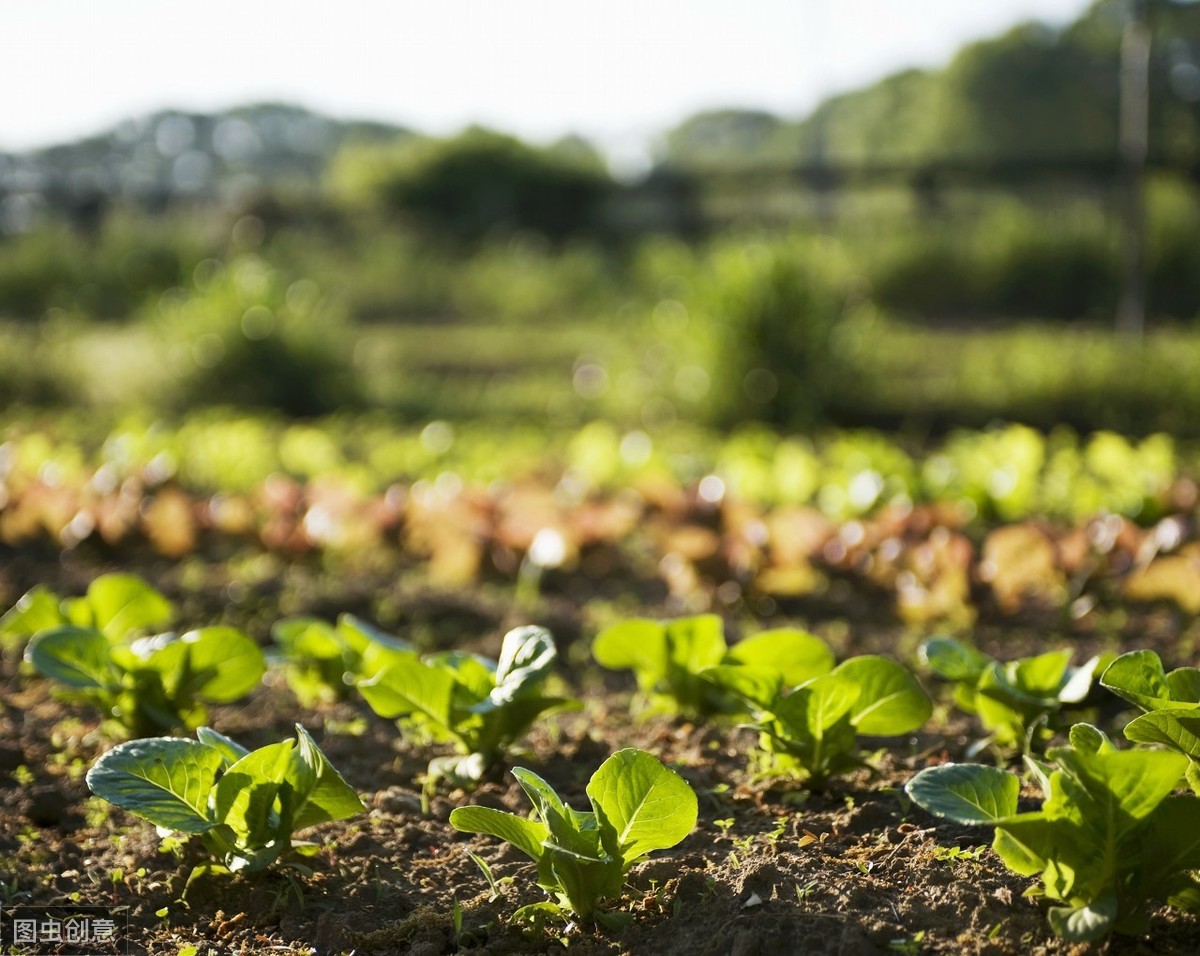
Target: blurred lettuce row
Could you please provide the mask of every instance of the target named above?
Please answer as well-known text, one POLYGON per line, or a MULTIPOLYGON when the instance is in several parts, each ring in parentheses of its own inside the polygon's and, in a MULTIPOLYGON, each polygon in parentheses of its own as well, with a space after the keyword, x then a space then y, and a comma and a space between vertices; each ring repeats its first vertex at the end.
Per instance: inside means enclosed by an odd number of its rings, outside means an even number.
MULTIPOLYGON (((92 436, 93 421, 83 416, 57 416, 48 424, 14 420, 0 431, 0 481, 14 499, 33 486, 91 485, 100 493, 134 475, 150 487, 171 480, 195 492, 252 492, 275 476, 297 481, 334 480, 367 497, 401 484, 429 482, 443 491, 529 479, 558 486, 567 498, 627 487, 694 487, 712 504, 727 496, 762 506, 809 505, 835 521, 867 516, 889 505, 951 504, 965 521, 1011 522, 1037 516, 1077 521, 1112 513, 1146 524, 1188 507, 1188 489, 1200 463, 1188 446, 1160 433, 1137 441, 1106 431, 1083 437, 1063 428, 1046 436, 1022 425, 955 433, 922 454, 876 431, 835 431, 812 437, 781 434, 764 427, 742 428, 724 437, 696 427, 652 433, 599 422, 549 435, 534 426, 490 427, 433 420, 422 427, 398 427, 378 415, 346 413, 292 424, 277 416, 215 408, 195 413, 176 427, 135 415, 120 420, 101 440, 92 436)), ((226 374, 197 367, 196 376, 226 374)))

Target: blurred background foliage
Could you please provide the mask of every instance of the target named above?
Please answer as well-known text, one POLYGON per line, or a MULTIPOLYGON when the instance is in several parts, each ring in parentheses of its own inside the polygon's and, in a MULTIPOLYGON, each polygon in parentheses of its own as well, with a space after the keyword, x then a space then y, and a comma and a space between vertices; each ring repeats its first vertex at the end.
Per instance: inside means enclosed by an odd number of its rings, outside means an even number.
POLYGON ((802 120, 730 108, 697 114, 665 134, 652 167, 633 178, 615 178, 597 150, 577 137, 539 146, 479 127, 443 139, 381 124, 332 120, 292 106, 256 105, 213 115, 171 111, 128 122, 100 137, 0 159, 0 401, 7 405, 76 406, 117 416, 137 407, 176 414, 208 404, 256 407, 301 417, 370 409, 404 421, 535 420, 572 426, 603 417, 625 428, 728 427, 751 420, 790 430, 834 425, 898 428, 917 438, 1002 419, 1038 426, 1200 436, 1200 328, 1200 5, 1154 4, 1147 203, 1148 335, 1134 342, 1112 332, 1121 281, 1118 131, 1120 47, 1129 4, 1102 0, 1061 30, 1032 23, 962 49, 944 70, 903 72, 864 89, 830 98, 802 120))

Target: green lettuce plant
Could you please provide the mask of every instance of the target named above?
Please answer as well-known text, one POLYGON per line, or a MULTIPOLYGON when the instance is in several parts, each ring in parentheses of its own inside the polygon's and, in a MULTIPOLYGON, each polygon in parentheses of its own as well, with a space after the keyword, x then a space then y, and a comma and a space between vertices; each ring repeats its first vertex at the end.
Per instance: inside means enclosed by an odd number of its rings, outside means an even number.
POLYGON ((1193 871, 1200 869, 1200 801, 1191 795, 1171 795, 1180 782, 1188 761, 1180 754, 1159 750, 1116 751, 1102 731, 1082 723, 1070 730, 1070 745, 1046 751, 1054 767, 1026 758, 1045 795, 1040 810, 1019 813, 1020 780, 1016 775, 997 768, 974 764, 946 764, 921 770, 904 788, 914 802, 930 813, 961 824, 994 826, 993 849, 1009 869, 1023 876, 1039 876, 1041 893, 1056 904, 1047 913, 1052 930, 1059 936, 1074 941, 1098 940, 1111 932, 1140 933, 1147 929, 1149 913, 1162 902, 1191 911, 1200 911, 1200 882, 1193 871))
POLYGON ((1095 656, 1079 667, 1072 667, 1070 650, 1055 651, 1005 662, 998 661, 970 646, 951 638, 932 638, 921 646, 921 655, 935 675, 955 684, 954 700, 960 709, 978 715, 984 727, 1000 747, 1017 747, 1029 753, 1042 730, 1053 731, 1060 710, 1082 704, 1092 688, 1094 678, 1112 658, 1108 656, 1095 656))
POLYGON ((833 666, 833 655, 821 639, 793 627, 769 630, 740 641, 731 648, 727 643, 721 617, 709 614, 664 621, 633 619, 608 627, 597 635, 591 649, 596 662, 612 670, 633 670, 640 690, 650 698, 652 709, 698 717, 739 710, 736 700, 702 675, 707 669, 721 665, 769 668, 781 673, 783 680, 791 686, 833 666))
POLYGON ((553 900, 520 909, 516 918, 571 912, 583 920, 608 919, 598 908, 603 900, 620 896, 628 869, 652 851, 673 847, 688 835, 696 824, 698 809, 697 798, 686 781, 651 755, 636 749, 624 749, 607 758, 591 777, 586 789, 592 810, 579 811, 567 806, 549 784, 536 774, 519 766, 512 771, 533 805, 534 813, 526 817, 486 807, 472 806, 456 808, 450 815, 450 824, 460 831, 488 834, 509 842, 536 862, 538 883, 553 900))
POLYGON ((1166 673, 1159 655, 1152 651, 1140 650, 1121 655, 1103 672, 1100 681, 1103 686, 1141 709, 1144 713, 1127 724, 1123 731, 1125 738, 1137 743, 1158 744, 1187 756, 1186 781, 1193 791, 1200 795, 1200 669, 1193 667, 1181 667, 1166 673))
POLYGON ((98 577, 91 582, 84 596, 63 599, 44 586, 36 586, 20 598, 0 619, 0 644, 11 646, 24 643, 39 632, 66 625, 95 628, 114 641, 124 640, 166 625, 174 616, 174 608, 167 598, 134 575, 115 573, 98 577))
POLYGON ((372 675, 357 684, 368 704, 380 717, 401 719, 408 728, 431 740, 454 743, 458 756, 432 759, 429 766, 430 781, 445 778, 461 786, 476 783, 501 760, 508 749, 540 715, 550 710, 578 706, 572 699, 546 695, 542 689, 558 655, 552 634, 544 628, 530 626, 513 629, 504 636, 498 661, 459 652, 444 652, 421 656, 414 652, 368 650, 366 668, 372 675))
POLYGON ((724 665, 707 669, 703 677, 724 692, 740 698, 752 716, 754 725, 759 731, 760 758, 767 773, 797 777, 812 786, 821 786, 832 776, 864 765, 857 743, 858 735, 895 736, 911 732, 923 725, 932 713, 931 701, 915 677, 899 663, 880 656, 862 654, 833 667, 831 662, 817 666, 798 686, 790 687, 784 674, 765 665, 749 666, 724 665))
POLYGON ((85 701, 101 711, 120 733, 137 738, 175 729, 197 727, 206 717, 205 703, 228 703, 245 695, 259 683, 266 665, 261 651, 252 639, 231 627, 206 627, 182 634, 166 633, 143 637, 137 636, 172 619, 172 604, 134 575, 108 575, 93 581, 84 597, 61 600, 47 591, 34 589, 20 601, 8 621, 14 632, 34 632, 25 647, 25 660, 39 673, 55 682, 64 697, 85 701))
POLYGON ((294 832, 322 823, 351 817, 365 809, 357 794, 334 768, 306 730, 297 723, 295 738, 251 751, 207 727, 198 728, 198 740, 170 737, 149 738, 121 743, 101 756, 87 773, 86 782, 94 794, 150 822, 162 830, 200 836, 217 863, 209 871, 254 872, 269 866, 291 848, 294 832))
POLYGON ((350 614, 342 614, 335 626, 316 618, 304 617, 281 620, 273 626, 272 633, 283 664, 283 672, 289 686, 302 705, 310 707, 320 702, 345 699, 357 680, 364 678, 365 658, 370 648, 377 648, 373 659, 381 663, 387 651, 414 653, 416 648, 409 642, 378 630, 350 614))

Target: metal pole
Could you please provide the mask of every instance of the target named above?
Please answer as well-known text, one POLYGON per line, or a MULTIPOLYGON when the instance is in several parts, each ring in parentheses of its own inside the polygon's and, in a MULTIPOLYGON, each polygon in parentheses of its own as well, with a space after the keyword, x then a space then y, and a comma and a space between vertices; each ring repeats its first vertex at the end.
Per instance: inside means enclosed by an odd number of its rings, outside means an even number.
POLYGON ((1121 171, 1121 291, 1116 320, 1118 331, 1140 339, 1144 334, 1146 318, 1146 216, 1144 191, 1149 133, 1149 71, 1151 47, 1150 0, 1132 0, 1131 16, 1123 36, 1121 50, 1119 141, 1121 171))

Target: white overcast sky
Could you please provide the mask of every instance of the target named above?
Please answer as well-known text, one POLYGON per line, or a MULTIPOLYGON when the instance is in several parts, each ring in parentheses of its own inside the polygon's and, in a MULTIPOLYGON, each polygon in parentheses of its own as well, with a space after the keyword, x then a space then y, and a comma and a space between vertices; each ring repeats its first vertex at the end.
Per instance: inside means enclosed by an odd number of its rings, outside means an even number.
POLYGON ((335 115, 388 120, 431 132, 449 132, 476 121, 543 142, 573 130, 593 138, 620 156, 703 107, 746 106, 801 116, 825 93, 851 88, 908 65, 943 65, 961 44, 1031 18, 1063 23, 1085 9, 1089 0, 423 0, 207 0, 0 0, 0 150, 46 145, 101 130, 120 120, 169 106, 202 110, 265 100, 293 102, 335 115))

